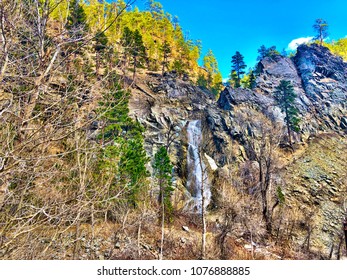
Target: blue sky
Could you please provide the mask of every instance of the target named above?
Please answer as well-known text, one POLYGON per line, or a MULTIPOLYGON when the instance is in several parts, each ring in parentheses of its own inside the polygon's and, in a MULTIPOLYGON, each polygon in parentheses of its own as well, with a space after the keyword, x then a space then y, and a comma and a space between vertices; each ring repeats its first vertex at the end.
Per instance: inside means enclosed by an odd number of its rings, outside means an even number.
MULTIPOLYGON (((344 38, 347 34, 347 0, 293 0, 289 1, 279 0, 199 0, 159 0, 166 11, 173 15, 177 15, 184 30, 188 32, 191 39, 202 39, 203 55, 211 48, 218 61, 220 69, 224 78, 228 77, 231 67, 231 57, 237 51, 242 53, 248 67, 252 67, 256 64, 257 50, 262 44, 268 47, 275 45, 280 51, 288 45, 294 39, 311 37, 315 35, 312 26, 316 18, 324 18, 329 23, 329 39, 344 38)), ((135 5, 142 9, 146 0, 137 0, 135 5)))

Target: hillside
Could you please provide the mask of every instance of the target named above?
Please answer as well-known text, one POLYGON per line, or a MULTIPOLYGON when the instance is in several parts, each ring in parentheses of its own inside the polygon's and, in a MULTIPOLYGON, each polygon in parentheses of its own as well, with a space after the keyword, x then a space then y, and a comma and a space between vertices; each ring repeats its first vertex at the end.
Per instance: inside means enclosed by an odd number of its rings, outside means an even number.
POLYGON ((197 65, 201 50, 198 42, 185 37, 177 19, 164 11, 160 3, 150 0, 148 10, 129 9, 130 2, 118 1, 111 3, 96 1, 32 1, 4 1, 0 5, 1 62, 0 67, 0 259, 342 259, 347 253, 345 232, 343 228, 347 213, 347 156, 347 63, 321 43, 302 44, 291 57, 274 52, 264 55, 247 77, 248 83, 233 75, 234 83, 222 87, 218 64, 211 50, 204 58, 202 66, 197 65))

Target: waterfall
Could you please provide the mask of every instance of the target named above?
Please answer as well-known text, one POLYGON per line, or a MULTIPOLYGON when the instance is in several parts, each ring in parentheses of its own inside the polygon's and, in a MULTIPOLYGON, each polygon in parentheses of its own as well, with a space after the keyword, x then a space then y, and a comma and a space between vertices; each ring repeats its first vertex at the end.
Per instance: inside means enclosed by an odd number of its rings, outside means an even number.
POLYGON ((204 197, 205 199, 204 204, 205 208, 210 202, 211 196, 210 185, 209 185, 206 167, 202 159, 200 159, 200 155, 199 151, 202 138, 201 124, 201 120, 195 120, 189 122, 187 129, 188 144, 187 161, 188 173, 187 184, 187 188, 190 192, 192 196, 193 204, 192 210, 196 211, 201 212, 202 208, 202 196, 201 189, 203 183, 204 191, 204 197))

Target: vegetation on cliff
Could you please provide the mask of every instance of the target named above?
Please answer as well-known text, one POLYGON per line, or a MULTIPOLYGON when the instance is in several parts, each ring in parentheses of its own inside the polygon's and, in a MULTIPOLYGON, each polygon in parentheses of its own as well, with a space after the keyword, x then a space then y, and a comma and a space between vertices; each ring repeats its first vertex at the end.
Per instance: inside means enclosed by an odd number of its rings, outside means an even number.
MULTIPOLYGON (((149 0, 145 11, 130 7, 135 1, 29 0, 5 0, 0 2, 0 259, 69 259, 200 258, 299 258, 318 257, 311 250, 310 238, 317 235, 315 224, 308 211, 304 216, 296 215, 297 204, 287 204, 288 192, 295 193, 295 188, 286 182, 286 167, 291 174, 301 167, 299 182, 312 171, 304 168, 302 155, 309 156, 301 146, 308 145, 308 133, 332 131, 337 148, 345 148, 345 132, 347 120, 343 112, 345 75, 342 61, 331 58, 327 49, 317 46, 303 50, 309 53, 315 51, 326 65, 306 70, 307 55, 298 55, 292 60, 282 57, 274 47, 259 49, 259 69, 247 71, 242 53, 236 52, 232 59, 231 86, 223 90, 222 78, 214 52, 210 49, 202 59, 203 65, 197 64, 201 54, 201 42, 192 40, 184 32, 177 18, 164 11, 161 3, 149 0), (214 189, 212 202, 202 214, 190 210, 186 203, 192 195, 185 188, 187 151, 185 135, 187 121, 201 119, 203 130, 200 164, 204 174, 208 174, 214 189), (281 61, 280 74, 265 68, 281 61), (304 239, 304 250, 290 238, 294 231, 298 240, 304 239), (311 124, 298 124, 299 117, 313 120, 311 124), (285 72, 291 81, 275 80, 285 72), (288 140, 282 131, 286 124, 288 129, 288 140), (303 84, 295 83, 300 72, 303 84), (301 223, 307 220, 309 225, 302 230, 301 223), (253 243, 258 242, 258 252, 254 252, 253 243), (214 98, 221 94, 217 107, 214 98), (328 79, 335 79, 333 89, 328 79), (321 105, 316 111, 313 102, 321 105), (206 157, 209 165, 202 165, 206 157), (338 64, 338 71, 331 71, 338 64), (288 142, 292 149, 286 150, 288 142)), ((330 176, 325 183, 332 186, 339 204, 338 218, 343 215, 343 184, 333 172, 343 175, 344 168, 323 168, 330 176)), ((339 258, 342 249, 340 232, 336 232, 340 219, 333 224, 333 250, 339 258)), ((327 46, 336 53, 345 55, 345 38, 327 46)), ((337 219, 331 212, 337 205, 328 202, 324 214, 337 219)), ((333 150, 331 160, 343 164, 338 152, 333 150)), ((324 29, 319 38, 324 46, 324 29)), ((323 147, 323 140, 313 147, 323 147)), ((325 201, 322 194, 318 201, 325 201)))

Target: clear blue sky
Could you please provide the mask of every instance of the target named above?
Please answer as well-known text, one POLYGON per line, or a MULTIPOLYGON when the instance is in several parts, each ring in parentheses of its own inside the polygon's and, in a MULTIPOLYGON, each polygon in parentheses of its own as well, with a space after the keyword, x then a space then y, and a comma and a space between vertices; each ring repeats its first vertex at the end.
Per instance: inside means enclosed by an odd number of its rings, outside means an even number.
MULTIPOLYGON (((279 51, 287 47, 293 39, 310 37, 315 35, 312 26, 316 18, 323 18, 329 23, 329 39, 337 39, 347 36, 347 0, 294 0, 290 1, 278 0, 174 0, 159 0, 166 12, 179 17, 182 28, 189 33, 190 39, 202 39, 203 55, 211 48, 218 61, 220 69, 224 78, 228 77, 231 67, 231 57, 237 51, 244 55, 247 66, 252 67, 256 64, 257 50, 262 44, 268 47, 275 45, 279 51)), ((144 6, 145 0, 137 0, 136 5, 142 10, 144 6)))

